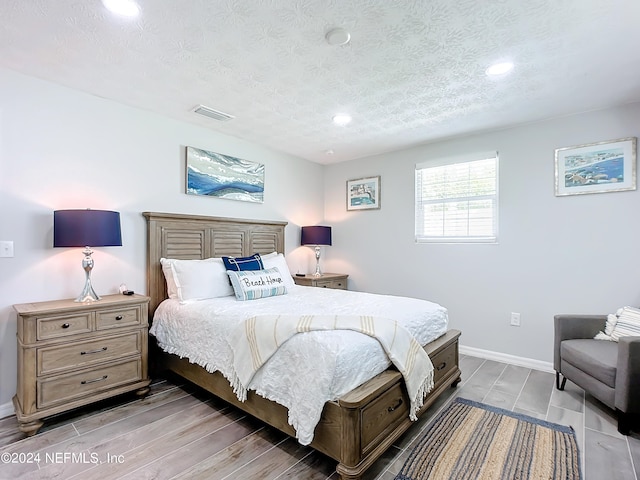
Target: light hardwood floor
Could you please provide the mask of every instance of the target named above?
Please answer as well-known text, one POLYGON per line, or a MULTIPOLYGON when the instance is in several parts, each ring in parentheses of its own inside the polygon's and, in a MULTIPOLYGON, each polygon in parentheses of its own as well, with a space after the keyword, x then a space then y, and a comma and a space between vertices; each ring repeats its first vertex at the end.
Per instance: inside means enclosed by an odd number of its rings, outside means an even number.
MULTIPOLYGON (((15 416, 0 420, 0 479, 141 479, 270 479, 337 480, 334 461, 298 443, 192 386, 174 379, 154 382, 149 396, 141 401, 129 395, 113 399, 49 420, 37 436, 27 438, 18 430, 15 416), (6 463, 7 454, 19 462, 6 463), (38 454, 41 464, 33 462, 38 454)), ((364 479, 392 480, 401 468, 413 445, 429 422, 455 395, 486 403, 557 423, 572 425, 576 431, 585 480, 638 480, 640 461, 640 435, 635 433, 628 437, 617 434, 615 419, 603 405, 569 382, 564 392, 555 391, 553 374, 468 356, 461 356, 462 383, 442 397, 368 472, 364 479)))

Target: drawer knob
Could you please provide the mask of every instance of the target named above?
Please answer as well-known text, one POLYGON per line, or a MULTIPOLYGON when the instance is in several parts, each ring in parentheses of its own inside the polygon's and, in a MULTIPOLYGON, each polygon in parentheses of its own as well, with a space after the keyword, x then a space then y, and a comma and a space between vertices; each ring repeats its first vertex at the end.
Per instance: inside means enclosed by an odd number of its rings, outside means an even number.
POLYGON ((123 316, 121 315, 117 315, 115 318, 115 320, 119 320, 118 321, 123 319, 123 316))
POLYGON ((70 327, 70 324, 69 323, 65 323, 61 325, 61 328, 66 329, 70 327))
POLYGON ((101 377, 96 379, 88 380, 81 381, 81 384, 84 385, 93 383, 105 380, 106 378, 107 380, 108 375, 104 375, 101 377))
POLYGON ((86 355, 100 353, 106 351, 107 351, 108 347, 107 348, 106 346, 99 349, 94 350, 90 351, 81 351, 80 354, 82 355, 86 355))
POLYGON ((448 363, 444 362, 440 364, 435 368, 439 371, 445 368, 447 364, 448 363))
POLYGON ((388 407, 387 411, 389 412, 393 412, 403 404, 403 400, 402 399, 398 399, 397 403, 389 407, 388 407))

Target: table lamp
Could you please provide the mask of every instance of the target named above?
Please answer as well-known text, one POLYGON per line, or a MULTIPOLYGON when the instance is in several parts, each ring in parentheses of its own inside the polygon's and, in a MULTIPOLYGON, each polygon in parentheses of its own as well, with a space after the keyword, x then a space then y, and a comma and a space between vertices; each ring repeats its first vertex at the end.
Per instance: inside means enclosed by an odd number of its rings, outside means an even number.
POLYGON ((327 226, 303 226, 301 230, 301 245, 306 246, 315 246, 316 265, 316 269, 313 275, 317 277, 322 276, 320 268, 320 246, 332 246, 331 227, 327 226))
POLYGON ((88 209, 84 210, 62 210, 54 211, 54 234, 53 247, 85 247, 82 265, 86 278, 85 285, 82 293, 74 300, 78 302, 86 302, 97 301, 101 298, 96 294, 91 284, 91 271, 94 265, 91 247, 116 246, 122 246, 120 218, 119 212, 88 209))

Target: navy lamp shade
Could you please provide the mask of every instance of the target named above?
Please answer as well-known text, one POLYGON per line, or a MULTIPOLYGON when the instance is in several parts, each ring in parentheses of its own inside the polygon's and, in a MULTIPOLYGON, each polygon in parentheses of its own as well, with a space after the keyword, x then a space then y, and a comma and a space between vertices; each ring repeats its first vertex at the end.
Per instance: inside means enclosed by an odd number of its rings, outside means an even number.
POLYGON ((86 278, 84 290, 75 301, 80 302, 87 302, 101 300, 95 292, 91 284, 91 273, 94 263, 91 257, 92 253, 91 247, 122 246, 120 218, 119 212, 88 209, 84 210, 62 210, 54 211, 54 232, 53 247, 86 247, 83 252, 85 256, 82 263, 86 278))
POLYGON ((331 246, 332 244, 331 227, 327 226, 304 226, 301 230, 301 245, 315 246, 316 266, 314 276, 323 276, 320 267, 320 246, 331 246))

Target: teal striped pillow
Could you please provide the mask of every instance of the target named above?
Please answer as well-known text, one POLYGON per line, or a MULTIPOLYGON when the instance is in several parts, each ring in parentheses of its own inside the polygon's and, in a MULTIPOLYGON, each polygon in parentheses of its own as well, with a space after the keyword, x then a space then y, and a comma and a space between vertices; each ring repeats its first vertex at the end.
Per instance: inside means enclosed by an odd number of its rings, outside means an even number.
POLYGON ((242 301, 287 294, 287 290, 283 279, 279 269, 274 267, 269 269, 261 270, 236 271, 228 270, 227 273, 230 279, 237 299, 242 301))
POLYGON ((622 308, 611 334, 611 338, 613 341, 617 341, 624 336, 640 336, 640 309, 627 306, 622 308))

